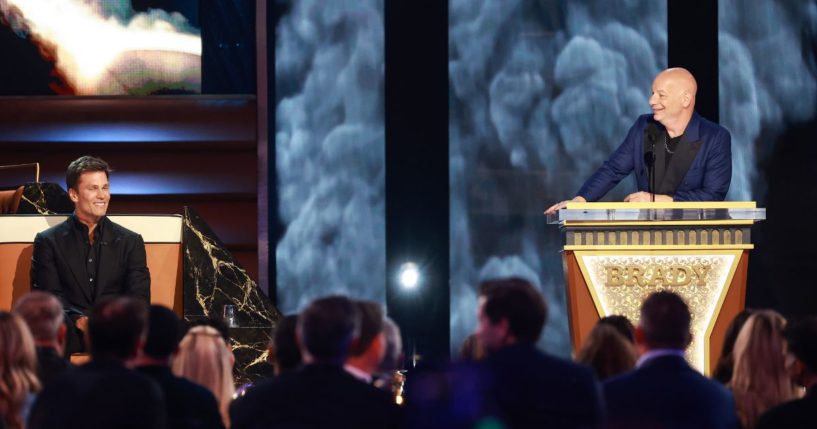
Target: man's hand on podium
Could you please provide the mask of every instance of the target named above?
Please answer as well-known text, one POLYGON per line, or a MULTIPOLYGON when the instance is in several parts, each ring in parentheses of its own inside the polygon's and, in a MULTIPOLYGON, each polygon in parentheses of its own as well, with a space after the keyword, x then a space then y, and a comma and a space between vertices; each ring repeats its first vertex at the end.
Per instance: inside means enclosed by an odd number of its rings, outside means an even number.
POLYGON ((571 202, 586 202, 585 198, 581 196, 577 196, 570 200, 562 201, 553 205, 545 211, 545 214, 548 215, 556 213, 559 210, 566 207, 567 204, 571 202))
MULTIPOLYGON (((624 198, 624 202, 651 202, 651 194, 647 192, 639 192, 633 193, 624 198)), ((655 194, 655 202, 672 202, 673 198, 670 196, 662 194, 655 194)))

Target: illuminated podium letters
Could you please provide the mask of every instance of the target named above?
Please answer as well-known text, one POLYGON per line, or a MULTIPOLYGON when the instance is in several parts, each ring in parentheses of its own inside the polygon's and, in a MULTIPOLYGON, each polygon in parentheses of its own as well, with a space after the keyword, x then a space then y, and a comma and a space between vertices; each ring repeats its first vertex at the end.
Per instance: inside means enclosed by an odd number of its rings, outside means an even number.
POLYGON ((564 258, 571 336, 576 351, 600 317, 615 314, 624 315, 637 325, 641 302, 652 292, 667 290, 677 293, 688 303, 692 316, 692 342, 686 352, 688 361, 696 368, 708 375, 714 369, 728 323, 744 308, 748 253, 751 248, 751 227, 753 223, 765 219, 765 209, 758 209, 754 202, 681 202, 677 203, 571 203, 556 215, 549 218, 550 223, 558 223, 563 231, 564 258))

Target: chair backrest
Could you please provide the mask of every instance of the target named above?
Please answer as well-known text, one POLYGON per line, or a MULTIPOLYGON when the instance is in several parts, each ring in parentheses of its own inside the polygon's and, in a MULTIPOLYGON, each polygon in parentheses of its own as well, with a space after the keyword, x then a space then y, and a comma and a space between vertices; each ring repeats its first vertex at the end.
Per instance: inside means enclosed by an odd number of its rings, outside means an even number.
POLYGON ((24 186, 20 186, 16 189, 0 191, 0 214, 12 214, 16 213, 20 203, 23 194, 24 186))

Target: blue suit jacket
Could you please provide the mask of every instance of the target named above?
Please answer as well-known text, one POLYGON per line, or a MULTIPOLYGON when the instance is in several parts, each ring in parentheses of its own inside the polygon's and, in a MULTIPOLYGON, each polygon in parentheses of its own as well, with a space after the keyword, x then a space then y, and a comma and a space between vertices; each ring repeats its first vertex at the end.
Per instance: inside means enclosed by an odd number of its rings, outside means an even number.
POLYGON ((659 356, 646 361, 638 369, 610 379, 604 383, 603 388, 607 405, 608 429, 737 429, 739 425, 733 396, 725 387, 692 369, 681 356, 659 356))
MULTIPOLYGON (((676 153, 680 149, 693 158, 687 171, 674 170, 672 163, 667 171, 668 176, 676 175, 675 180, 679 182, 672 196, 675 201, 723 201, 730 186, 732 169, 731 154, 731 136, 726 129, 694 113, 673 159, 682 157, 676 153)), ((605 163, 586 181, 577 194, 589 201, 597 201, 631 172, 635 172, 638 191, 649 192, 649 175, 644 160, 645 145, 648 127, 653 127, 660 133, 665 133, 665 127, 652 119, 652 114, 646 114, 639 117, 629 131, 623 142, 605 163)))

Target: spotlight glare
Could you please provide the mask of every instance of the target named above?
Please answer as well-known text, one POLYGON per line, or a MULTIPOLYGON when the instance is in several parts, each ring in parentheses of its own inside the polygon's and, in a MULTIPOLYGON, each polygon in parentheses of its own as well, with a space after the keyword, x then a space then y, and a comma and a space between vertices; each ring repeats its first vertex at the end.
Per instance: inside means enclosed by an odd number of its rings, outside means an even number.
POLYGON ((403 264, 400 268, 398 276, 400 284, 406 289, 414 289, 419 283, 420 277, 420 273, 418 267, 414 262, 408 262, 403 264))

